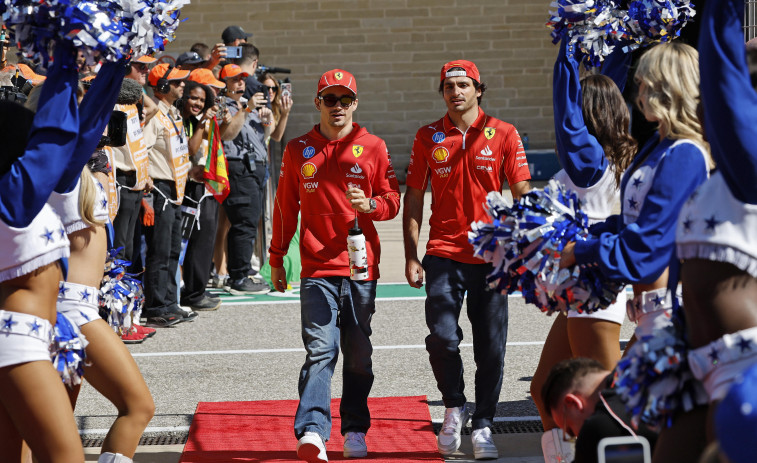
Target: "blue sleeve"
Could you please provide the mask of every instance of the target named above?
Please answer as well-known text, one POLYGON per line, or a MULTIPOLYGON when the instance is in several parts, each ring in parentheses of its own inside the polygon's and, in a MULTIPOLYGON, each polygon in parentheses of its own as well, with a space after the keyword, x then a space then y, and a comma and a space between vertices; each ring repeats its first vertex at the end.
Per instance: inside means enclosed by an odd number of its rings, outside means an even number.
POLYGON ((603 149, 594 136, 589 133, 583 118, 582 109, 582 96, 578 68, 581 56, 577 50, 574 56, 569 55, 566 44, 568 40, 563 36, 555 65, 553 76, 553 104, 556 141, 556 149, 561 165, 576 186, 585 188, 596 184, 602 177, 609 164, 607 160, 603 149))
POLYGON ((732 194, 741 201, 757 205, 757 93, 752 86, 746 59, 742 24, 744 13, 744 0, 725 0, 721 2, 706 2, 701 26, 699 44, 701 84, 701 93, 705 115, 705 132, 712 149, 712 154, 732 194))
POLYGON ((71 157, 71 161, 66 165, 65 171, 54 191, 61 192, 69 191, 75 184, 84 166, 94 152, 101 138, 112 113, 125 75, 125 61, 104 63, 93 82, 91 88, 85 95, 79 108, 80 122, 79 137, 71 157))
POLYGON ((589 233, 594 236, 598 236, 602 234, 607 232, 612 233, 616 233, 620 231, 622 223, 622 219, 620 215, 613 215, 606 218, 605 221, 596 223, 590 226, 589 227, 589 233))
POLYGON ((615 281, 634 284, 654 282, 668 266, 674 250, 676 224, 681 207, 694 190, 707 179, 707 170, 705 161, 700 151, 691 144, 685 143, 672 148, 661 161, 655 174, 652 185, 642 205, 639 216, 636 222, 627 226, 618 233, 606 232, 596 238, 581 242, 576 242, 575 251, 577 263, 583 265, 597 265, 606 277, 615 281))
POLYGON ((624 91, 630 66, 631 54, 624 52, 622 46, 616 46, 612 53, 605 58, 601 69, 601 73, 613 80, 613 81, 619 89, 622 94, 624 91))
POLYGON ((56 46, 53 62, 49 69, 46 81, 40 92, 37 112, 34 117, 25 151, 12 165, 9 171, 0 177, 0 218, 7 224, 14 227, 25 227, 34 219, 46 202, 50 194, 58 183, 65 166, 67 166, 78 139, 79 119, 76 97, 78 75, 74 48, 66 42, 61 42, 56 46))

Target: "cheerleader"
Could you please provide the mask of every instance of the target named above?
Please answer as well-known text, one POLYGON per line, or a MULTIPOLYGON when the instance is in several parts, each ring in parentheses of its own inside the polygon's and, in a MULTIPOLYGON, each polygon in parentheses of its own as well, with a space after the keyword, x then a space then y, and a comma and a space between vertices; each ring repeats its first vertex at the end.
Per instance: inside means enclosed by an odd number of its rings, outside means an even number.
MULTIPOLYGON (((553 81, 553 99, 558 156, 564 168, 553 177, 578 194, 591 223, 604 222, 620 199, 618 187, 623 170, 627 167, 636 151, 636 143, 629 133, 629 112, 621 94, 627 76, 629 56, 618 47, 605 61, 602 70, 603 74, 591 75, 579 80, 579 66, 583 58, 580 51, 567 46, 568 39, 564 35, 554 68, 553 81)), ((572 461, 571 447, 541 402, 541 389, 552 367, 560 361, 574 357, 585 357, 597 360, 607 370, 612 370, 620 357, 619 337, 626 310, 626 293, 621 291, 616 302, 606 309, 582 314, 571 310, 568 315, 558 314, 545 343, 538 366, 531 383, 531 395, 539 411, 545 431, 542 437, 542 450, 547 462, 553 461, 559 455, 572 461)))
MULTIPOLYGON (((706 180, 711 162, 696 113, 699 84, 698 56, 696 50, 686 44, 675 42, 657 45, 645 53, 640 60, 635 78, 639 88, 636 104, 647 120, 658 124, 658 130, 634 158, 624 174, 621 183, 621 213, 593 226, 590 230, 595 237, 586 241, 569 243, 562 253, 561 267, 577 263, 582 266, 596 266, 608 279, 633 284, 634 298, 628 305, 627 316, 637 324, 634 336, 636 340, 651 339, 672 327, 671 321, 674 291, 668 291, 668 268, 674 253, 676 222, 683 203, 696 188, 706 180)), ((656 454, 665 455, 668 450, 678 452, 669 459, 656 461, 695 461, 698 451, 695 444, 678 450, 668 447, 662 435, 656 446, 656 454), (692 452, 689 458, 683 455, 688 451, 692 452)), ((631 358, 644 363, 643 348, 629 354, 631 358)), ((645 402, 639 407, 639 415, 649 411, 645 402)), ((564 414, 576 413, 571 404, 567 404, 564 414)), ((655 403, 664 403, 663 397, 653 397, 655 403)))
MULTIPOLYGON (((84 368, 84 376, 94 388, 113 403, 118 411, 118 416, 104 440, 99 463, 130 463, 142 434, 154 413, 154 404, 149 390, 132 356, 117 334, 99 314, 98 303, 99 285, 102 279, 108 246, 105 225, 109 220, 107 195, 104 186, 85 167, 80 180, 72 191, 64 194, 52 193, 49 203, 61 218, 70 242, 69 272, 67 280, 59 283, 57 310, 65 315, 80 328, 88 342, 86 349, 87 363, 84 368)), ((68 389, 73 407, 75 406, 80 388, 80 383, 68 389)))
POLYGON ((69 243, 60 219, 46 203, 53 189, 66 190, 73 183, 96 146, 108 120, 123 76, 123 63, 111 63, 104 65, 87 98, 77 108, 76 93, 77 85, 76 52, 70 43, 60 41, 55 50, 55 57, 39 99, 39 109, 36 115, 11 102, 0 102, 0 128, 5 142, 4 155, 0 165, 0 247, 0 344, 0 453, 6 461, 21 461, 22 441, 26 441, 39 462, 84 462, 83 451, 72 409, 60 377, 49 360, 59 282, 63 277, 69 250, 69 243))
MULTIPOLYGON (((702 381, 710 402, 710 417, 715 413, 717 404, 724 398, 734 380, 757 362, 757 145, 757 54, 752 49, 747 59, 743 42, 743 22, 745 7, 744 0, 726 0, 706 3, 699 42, 702 98, 705 129, 718 169, 706 183, 700 187, 684 206, 678 219, 676 238, 678 257, 682 259, 681 276, 683 291, 683 306, 689 343, 692 349, 688 354, 689 364, 693 374, 702 381)), ((753 454, 745 460, 743 456, 733 461, 753 461, 753 454)))

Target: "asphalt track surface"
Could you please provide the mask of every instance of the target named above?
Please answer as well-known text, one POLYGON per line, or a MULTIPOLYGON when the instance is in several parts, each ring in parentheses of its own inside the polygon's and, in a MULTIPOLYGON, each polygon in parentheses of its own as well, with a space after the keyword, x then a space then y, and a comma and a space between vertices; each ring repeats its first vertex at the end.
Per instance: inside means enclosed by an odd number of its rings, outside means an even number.
MULTIPOLYGON (((146 432, 153 435, 186 433, 199 401, 241 401, 297 399, 297 378, 305 356, 300 335, 300 304, 295 290, 291 295, 237 297, 225 295, 220 309, 213 312, 202 312, 196 321, 158 330, 157 335, 141 344, 129 346, 154 397, 157 411, 146 432)), ((372 326, 373 360, 375 379, 371 396, 428 396, 432 421, 442 421, 444 409, 428 360, 424 342, 427 331, 424 318, 424 291, 411 288, 404 282, 404 260, 402 246, 401 216, 393 220, 377 224, 382 243, 381 278, 372 326)), ((527 304, 518 296, 509 297, 509 324, 504 381, 495 421, 538 421, 538 414, 530 396, 529 387, 545 339, 553 320, 527 304)), ((83 436, 104 435, 116 416, 116 408, 84 382, 75 413, 83 436)), ((521 434, 497 438, 502 462, 540 462, 538 435, 521 434), (516 444, 508 459, 508 442, 516 444)), ((460 324, 465 334, 461 350, 465 367, 465 382, 468 401, 473 402, 474 364, 469 325, 463 308, 460 324)), ((160 450, 140 448, 135 461, 177 461, 181 446, 166 447, 163 457, 152 459, 146 454, 160 450)), ((341 395, 341 357, 333 378, 332 393, 335 398, 341 395)), ((633 332, 632 324, 625 322, 621 334, 621 340, 627 340, 633 332)), ((467 456, 461 455, 450 461, 466 461, 467 456)), ((90 454, 87 461, 96 461, 96 456, 90 454)), ((431 203, 427 193, 426 208, 431 203)))

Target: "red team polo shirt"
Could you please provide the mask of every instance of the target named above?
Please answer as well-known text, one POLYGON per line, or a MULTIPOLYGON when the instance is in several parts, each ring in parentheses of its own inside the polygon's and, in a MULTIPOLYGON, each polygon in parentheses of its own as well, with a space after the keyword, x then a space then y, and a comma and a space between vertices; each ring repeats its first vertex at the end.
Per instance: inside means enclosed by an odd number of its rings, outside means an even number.
POLYGON ((531 178, 525 151, 518 133, 513 125, 488 116, 479 108, 479 116, 464 134, 454 125, 448 116, 418 130, 415 138, 406 180, 407 186, 425 191, 430 179, 432 191, 432 213, 429 220, 430 232, 426 253, 464 263, 483 263, 479 258, 474 257, 472 245, 467 241, 471 222, 489 219, 485 209, 485 197, 489 191, 501 191, 506 180, 511 185, 531 178))
POLYGON ((377 201, 377 209, 369 214, 357 213, 359 224, 365 236, 370 280, 378 279, 379 273, 380 243, 373 221, 390 220, 399 212, 399 187, 385 142, 353 122, 353 130, 346 136, 338 140, 330 141, 321 134, 317 125, 308 133, 289 142, 284 152, 274 206, 270 252, 270 265, 280 268, 298 223, 298 214, 301 210, 300 243, 302 268, 301 277, 350 276, 347 242, 348 231, 354 224, 355 213, 345 195, 347 188, 353 185, 363 190, 366 196, 377 201))

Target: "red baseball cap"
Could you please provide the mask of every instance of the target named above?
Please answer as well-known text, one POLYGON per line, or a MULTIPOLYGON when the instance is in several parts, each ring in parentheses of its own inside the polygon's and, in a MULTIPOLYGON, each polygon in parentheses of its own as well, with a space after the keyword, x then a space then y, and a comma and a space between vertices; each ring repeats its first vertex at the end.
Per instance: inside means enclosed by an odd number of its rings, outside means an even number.
POLYGON ((201 69, 196 69, 191 72, 188 79, 189 80, 193 81, 220 89, 225 88, 226 84, 220 80, 216 79, 211 70, 203 68, 199 68, 201 69))
POLYGON ((318 83, 317 94, 321 94, 322 91, 330 87, 337 86, 341 86, 346 88, 353 92, 353 94, 357 95, 357 89, 355 77, 349 72, 339 69, 335 69, 328 71, 322 75, 318 83))
POLYGON ((243 71, 239 65, 235 64, 226 64, 220 72, 220 78, 223 80, 242 74, 243 77, 248 77, 250 73, 243 71))
POLYGON ((472 62, 465 60, 457 60, 446 63, 442 66, 441 73, 440 82, 442 82, 449 77, 468 77, 480 83, 480 74, 475 64, 472 62), (462 70, 457 70, 449 71, 453 68, 462 68, 462 70))
POLYGON ((185 80, 189 75, 189 71, 173 68, 170 73, 166 76, 169 66, 167 63, 161 63, 152 68, 148 76, 148 79, 151 86, 156 86, 159 80, 164 77, 168 80, 185 80))

